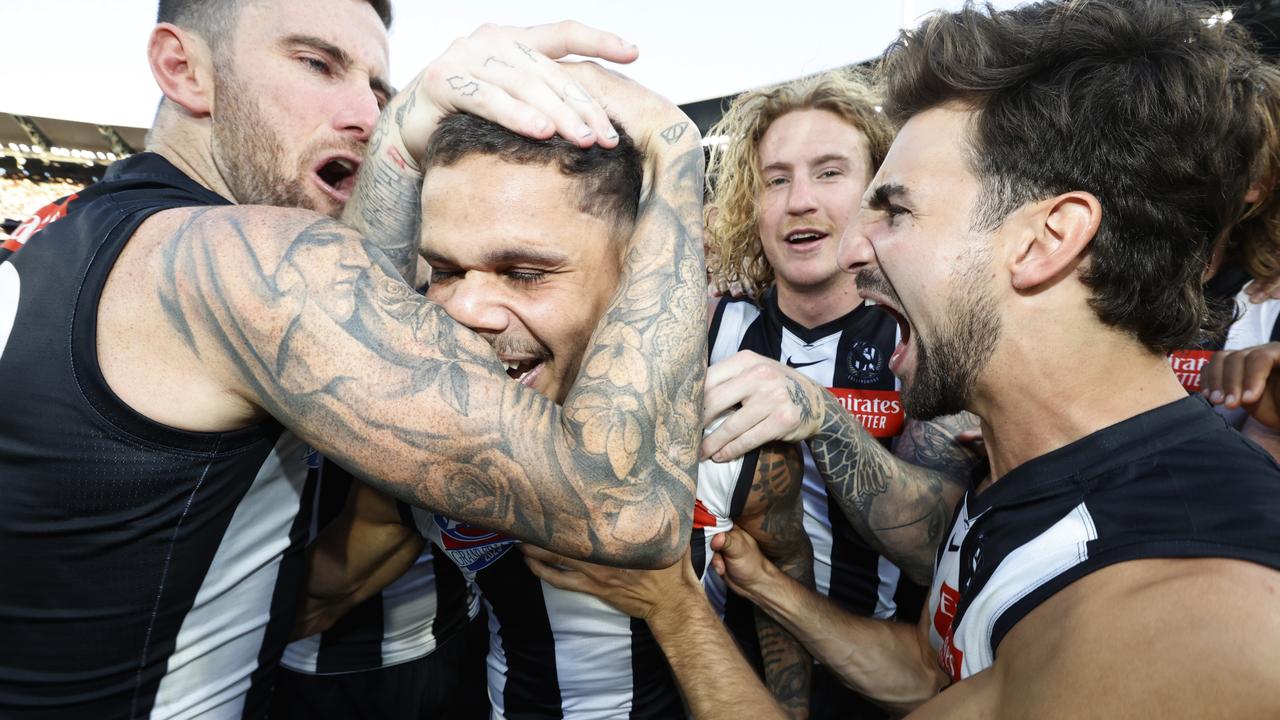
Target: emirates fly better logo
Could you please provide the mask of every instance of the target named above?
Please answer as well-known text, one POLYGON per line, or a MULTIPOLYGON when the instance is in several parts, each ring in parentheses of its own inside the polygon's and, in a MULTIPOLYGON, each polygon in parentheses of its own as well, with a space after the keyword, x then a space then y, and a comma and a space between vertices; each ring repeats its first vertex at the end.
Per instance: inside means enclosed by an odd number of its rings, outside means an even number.
POLYGON ((841 388, 827 388, 835 396, 840 405, 856 417, 873 437, 882 438, 894 437, 901 433, 905 418, 899 392, 890 390, 872 390, 841 388))

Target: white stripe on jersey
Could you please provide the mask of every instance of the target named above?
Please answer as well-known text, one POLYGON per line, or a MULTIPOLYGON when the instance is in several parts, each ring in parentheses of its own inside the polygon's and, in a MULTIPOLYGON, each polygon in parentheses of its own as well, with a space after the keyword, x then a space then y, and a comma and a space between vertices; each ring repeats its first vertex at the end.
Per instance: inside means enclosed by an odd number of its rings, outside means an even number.
POLYGON ((203 718, 207 720, 240 718, 268 623, 282 555, 290 543, 290 531, 297 515, 306 478, 305 445, 290 432, 284 432, 263 464, 244 498, 239 502, 191 608, 182 622, 150 715, 152 719, 203 718))
MULTIPOLYGON (((1081 503, 1045 531, 1005 556, 968 606, 958 625, 952 628, 952 643, 962 654, 958 677, 964 679, 991 666, 995 660, 991 641, 993 631, 1002 614, 1022 598, 1068 569, 1088 560, 1088 542, 1098 538, 1097 529, 1085 504, 1081 503)), ((937 618, 943 592, 942 587, 945 583, 952 597, 968 589, 960 587, 960 548, 975 518, 969 515, 967 494, 937 565, 928 605, 929 618, 937 618)), ((932 619, 929 630, 931 646, 940 650, 944 641, 932 619)))

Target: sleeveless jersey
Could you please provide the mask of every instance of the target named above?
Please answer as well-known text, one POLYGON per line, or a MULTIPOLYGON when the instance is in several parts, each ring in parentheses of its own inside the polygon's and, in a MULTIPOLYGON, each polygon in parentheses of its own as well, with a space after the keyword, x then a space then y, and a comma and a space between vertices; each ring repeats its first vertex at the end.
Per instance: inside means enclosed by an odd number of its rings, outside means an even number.
MULTIPOLYGON (((494 718, 597 720, 635 718, 686 718, 677 686, 661 650, 644 621, 624 615, 593 596, 553 588, 532 574, 512 538, 454 521, 415 507, 412 512, 416 527, 479 585, 489 618, 488 686, 494 718)), ((739 483, 744 465, 741 460, 723 464, 700 462, 694 523, 693 560, 699 577, 716 576, 706 572, 710 538, 733 527, 728 517, 739 483)))
MULTIPOLYGON (((1115 563, 1146 558, 1219 557, 1241 559, 1280 569, 1280 466, 1262 450, 1235 432, 1198 396, 1190 396, 1118 423, 1020 466, 978 494, 970 490, 958 506, 944 544, 939 549, 929 607, 930 637, 941 667, 958 681, 991 666, 1002 639, 1016 623, 1049 597, 1081 577, 1115 563)), ((974 477, 986 477, 984 467, 974 477)))
MULTIPOLYGON (((428 544, 415 564, 400 577, 381 591, 353 608, 326 631, 294 641, 285 650, 281 663, 287 669, 308 674, 333 674, 367 671, 411 661, 427 656, 438 646, 463 630, 479 612, 479 600, 456 566, 446 558, 438 556, 428 544)), ((313 513, 313 536, 342 511, 354 480, 348 471, 314 453, 309 472, 318 485, 313 513)), ((398 502, 404 518, 409 519, 408 507, 398 502)))
POLYGON ((96 357, 96 317, 99 298, 110 270, 137 227, 154 213, 171 208, 230 204, 184 175, 157 154, 143 153, 113 164, 102 181, 40 212, 5 246, 0 264, 0 366, 4 403, 0 423, 0 627, 0 716, 78 718, 262 717, 277 661, 290 631, 300 588, 308 499, 304 445, 273 421, 226 433, 190 433, 155 423, 124 404, 107 386, 96 357))
MULTIPOLYGON (((887 313, 869 304, 861 305, 847 315, 810 330, 783 315, 778 305, 776 289, 771 288, 762 297, 759 307, 750 299, 722 298, 714 313, 709 336, 710 362, 714 364, 744 349, 782 362, 829 388, 887 448, 904 421, 896 377, 888 369, 888 360, 897 341, 897 322, 887 313)), ((834 500, 827 496, 826 485, 818 472, 807 444, 802 443, 804 523, 814 547, 816 589, 859 616, 892 617, 899 599, 912 606, 903 610, 908 614, 918 614, 921 599, 895 598, 901 576, 899 569, 881 556, 859 537, 834 500)), ((731 621, 731 625, 753 628, 753 622, 731 621)), ((727 619, 738 612, 731 607, 725 609, 727 619)))

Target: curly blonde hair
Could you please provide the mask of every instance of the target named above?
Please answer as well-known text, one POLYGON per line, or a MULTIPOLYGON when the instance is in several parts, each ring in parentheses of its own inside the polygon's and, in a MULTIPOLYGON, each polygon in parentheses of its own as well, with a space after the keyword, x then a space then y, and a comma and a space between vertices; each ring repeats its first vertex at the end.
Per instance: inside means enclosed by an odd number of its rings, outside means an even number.
POLYGON ((742 290, 757 298, 774 282, 774 272, 764 255, 758 231, 758 194, 761 188, 759 144, 770 124, 792 111, 823 110, 835 113, 861 132, 868 141, 872 173, 880 166, 896 133, 893 126, 880 110, 879 95, 868 71, 855 68, 843 68, 749 92, 737 96, 719 122, 708 132, 707 137, 723 136, 723 144, 711 147, 708 168, 708 195, 705 212, 706 242, 711 277, 720 291, 742 290))
POLYGON ((1260 192, 1259 199, 1248 206, 1231 233, 1231 251, 1252 277, 1264 282, 1280 281, 1280 199, 1276 182, 1280 179, 1280 67, 1266 63, 1258 74, 1263 90, 1259 93, 1257 107, 1262 119, 1264 142, 1255 163, 1251 185, 1260 192))

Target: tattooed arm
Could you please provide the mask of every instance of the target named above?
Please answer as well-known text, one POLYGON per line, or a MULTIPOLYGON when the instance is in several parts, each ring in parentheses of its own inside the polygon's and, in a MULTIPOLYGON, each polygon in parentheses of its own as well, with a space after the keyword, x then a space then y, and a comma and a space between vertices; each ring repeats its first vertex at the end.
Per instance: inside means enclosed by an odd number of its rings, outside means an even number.
POLYGON ((295 624, 294 637, 305 637, 325 630, 352 608, 377 593, 404 574, 421 554, 426 541, 414 529, 403 523, 393 498, 360 483, 353 483, 351 491, 341 514, 326 526, 308 550, 308 572, 307 587, 295 624))
POLYGON ((398 270, 352 230, 302 211, 244 207, 163 212, 173 229, 157 246, 156 289, 170 328, 217 384, 282 422, 324 454, 372 484, 401 499, 574 556, 638 566, 666 566, 683 552, 690 531, 705 345, 701 230, 702 156, 697 132, 674 106, 648 103, 649 118, 673 120, 648 153, 647 191, 624 264, 624 275, 583 360, 583 369, 560 410, 552 401, 508 378, 489 346, 405 285, 398 270))
POLYGON ((557 133, 586 147, 596 142, 611 148, 618 138, 600 105, 552 59, 572 54, 625 63, 636 59, 637 49, 617 36, 570 21, 527 28, 510 28, 487 25, 453 43, 388 104, 372 134, 353 194, 347 204, 341 221, 360 232, 372 246, 379 247, 406 280, 414 285, 415 253, 420 221, 421 155, 441 116, 453 112, 469 112, 531 137, 544 138, 557 133))
POLYGON ((774 361, 744 350, 708 369, 705 417, 715 417, 740 404, 703 442, 703 452, 720 461, 771 440, 795 441, 807 438, 817 467, 850 523, 865 540, 905 571, 914 582, 928 584, 937 546, 967 477, 952 452, 940 452, 944 432, 953 434, 964 428, 964 418, 948 418, 910 428, 912 438, 901 444, 901 452, 916 460, 936 461, 938 466, 924 467, 894 456, 864 429, 854 416, 843 409, 831 393, 803 375, 774 361))
MULTIPOLYGON (((744 511, 733 521, 756 540, 763 554, 783 572, 807 588, 814 588, 813 557, 812 547, 803 523, 803 509, 801 498, 803 464, 797 445, 774 443, 761 449, 750 493, 744 511)), ((763 659, 766 685, 792 718, 808 717, 812 660, 802 644, 758 606, 755 610, 755 621, 763 659)))

